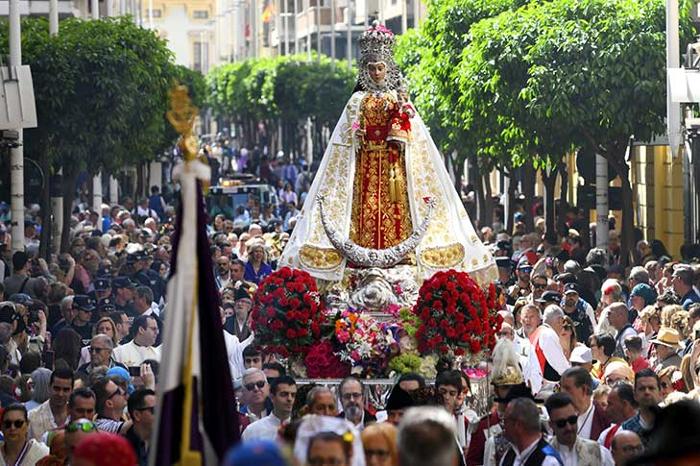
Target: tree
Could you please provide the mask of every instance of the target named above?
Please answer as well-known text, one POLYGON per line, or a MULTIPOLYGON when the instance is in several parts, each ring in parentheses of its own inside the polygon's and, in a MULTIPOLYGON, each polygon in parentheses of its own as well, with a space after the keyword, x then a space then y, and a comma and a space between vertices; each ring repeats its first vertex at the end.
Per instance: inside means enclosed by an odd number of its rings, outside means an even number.
POLYGON ((547 25, 544 6, 531 5, 514 10, 505 11, 494 17, 482 20, 471 28, 472 41, 464 51, 459 68, 459 81, 460 105, 458 109, 477 156, 483 165, 493 164, 511 172, 514 167, 528 164, 542 170, 546 190, 545 203, 545 216, 548 234, 552 235, 555 231, 554 188, 557 172, 556 168, 566 152, 576 145, 570 128, 554 119, 535 116, 528 106, 524 91, 528 85, 532 65, 528 54, 547 25))
MULTIPOLYGON (((75 180, 82 170, 94 175, 101 171, 113 173, 125 165, 143 162, 153 157, 170 143, 163 116, 168 104, 168 92, 173 80, 172 55, 165 43, 152 31, 140 28, 127 18, 113 18, 96 21, 68 19, 61 22, 61 33, 53 38, 48 35, 48 23, 42 19, 28 18, 23 21, 22 37, 24 62, 32 66, 39 128, 26 131, 26 152, 57 170, 63 168, 64 218, 69 219, 75 192, 75 180)), ((7 52, 7 22, 0 25, 0 47, 7 52)), ((70 222, 66 221, 62 234, 62 249, 67 248, 70 222)))
POLYGON ((321 137, 323 128, 331 128, 336 123, 351 92, 355 79, 355 73, 342 66, 335 66, 329 58, 324 56, 308 61, 305 54, 272 58, 252 59, 230 65, 223 65, 212 70, 207 77, 212 109, 217 117, 230 119, 242 128, 244 144, 249 147, 260 142, 257 137, 257 125, 262 122, 269 133, 269 142, 274 143, 279 122, 283 134, 283 150, 288 154, 301 151, 302 128, 308 118, 312 118, 316 129, 317 147, 323 149, 324 142, 321 137))
POLYGON ((445 0, 428 3, 428 16, 419 30, 412 30, 398 38, 396 54, 397 61, 407 75, 415 104, 431 131, 432 135, 443 154, 457 153, 457 159, 452 161, 455 166, 462 166, 468 157, 472 166, 482 173, 480 183, 484 189, 478 189, 481 223, 490 223, 492 216, 491 190, 488 175, 494 166, 509 159, 505 156, 501 158, 479 157, 472 128, 464 122, 464 116, 454 110, 463 105, 464 96, 458 86, 461 79, 461 64, 464 59, 464 51, 473 39, 471 32, 472 26, 482 20, 516 8, 525 2, 521 0, 445 0))
MULTIPOLYGON (((661 0, 553 0, 541 9, 546 26, 528 53, 531 68, 527 88, 522 91, 527 105, 534 116, 558 122, 573 129, 581 147, 588 147, 605 157, 622 182, 622 222, 621 231, 623 264, 628 265, 634 241, 634 221, 633 196, 626 153, 631 136, 640 141, 648 141, 664 131, 666 70, 665 65, 665 3, 661 0)), ((683 37, 690 38, 692 29, 687 9, 682 9, 681 20, 683 37)))

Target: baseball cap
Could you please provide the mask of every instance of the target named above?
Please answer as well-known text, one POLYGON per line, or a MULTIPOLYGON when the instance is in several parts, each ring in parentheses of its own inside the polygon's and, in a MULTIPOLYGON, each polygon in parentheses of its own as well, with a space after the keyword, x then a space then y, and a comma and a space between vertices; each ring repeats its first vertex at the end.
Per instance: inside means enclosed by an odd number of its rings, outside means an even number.
POLYGON ((558 282, 563 284, 567 284, 576 282, 576 277, 573 273, 563 272, 565 273, 561 273, 554 276, 554 280, 558 282))
POLYGON ((590 348, 584 345, 580 345, 573 348, 571 355, 569 359, 571 363, 575 363, 582 364, 592 363, 592 353, 590 348))
POLYGON ((95 301, 90 297, 86 295, 75 295, 73 299, 73 304, 77 309, 89 312, 93 311, 95 308, 95 301))
POLYGON ((542 294, 541 298, 537 299, 536 301, 540 303, 554 303, 559 304, 561 301, 562 296, 559 292, 553 291, 546 291, 542 294))
POLYGON ((128 277, 126 276, 119 276, 112 279, 112 284, 113 288, 136 288, 137 284, 128 277))
POLYGON ((13 294, 8 298, 11 302, 27 306, 32 304, 32 299, 28 294, 24 293, 16 293, 14 294, 13 294))
POLYGON ((506 257, 497 257, 496 260, 496 264, 498 268, 506 268, 511 269, 512 267, 512 262, 510 258, 506 257))
POLYGON ((532 270, 532 266, 528 260, 527 257, 522 257, 519 261, 517 267, 518 270, 526 271, 527 269, 532 270))

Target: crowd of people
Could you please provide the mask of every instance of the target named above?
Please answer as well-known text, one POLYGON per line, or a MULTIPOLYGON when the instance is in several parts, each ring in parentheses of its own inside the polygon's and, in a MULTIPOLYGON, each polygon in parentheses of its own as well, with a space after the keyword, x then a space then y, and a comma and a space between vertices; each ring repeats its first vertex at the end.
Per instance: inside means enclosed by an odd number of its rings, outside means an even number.
MULTIPOLYGON (((375 465, 535 465, 631 464, 632 458, 645 455, 647 462, 676 456, 698 458, 700 370, 700 268, 690 260, 676 261, 660 245, 639 241, 636 266, 626 269, 620 265, 619 241, 612 231, 608 249, 589 248, 574 228, 553 244, 538 220, 534 231, 526 232, 519 212, 515 230, 508 235, 500 225, 480 229, 482 240, 492 248, 498 267, 499 312, 503 320, 492 361, 486 361, 493 399, 486 414, 471 409, 474 394, 466 372, 443 361, 433 382, 413 373, 400 376, 387 398, 374 405, 367 382, 351 376, 335 386, 295 380, 284 365, 257 343, 249 322, 256 287, 274 268, 294 223, 294 215, 308 188, 310 173, 281 159, 269 161, 241 154, 222 163, 251 164, 257 159, 256 174, 279 188, 280 206, 257 206, 281 221, 252 215, 244 226, 223 212, 212 217, 209 232, 229 367, 237 398, 242 443, 233 448, 224 464, 375 465)), ((26 249, 11 254, 8 226, 0 224, 0 464, 35 465, 82 464, 107 465, 146 464, 154 421, 163 328, 168 312, 166 289, 171 257, 175 198, 153 186, 150 197, 103 206, 99 213, 78 206, 72 220, 69 250, 46 259, 38 256, 40 226, 33 210, 25 222, 26 249)))

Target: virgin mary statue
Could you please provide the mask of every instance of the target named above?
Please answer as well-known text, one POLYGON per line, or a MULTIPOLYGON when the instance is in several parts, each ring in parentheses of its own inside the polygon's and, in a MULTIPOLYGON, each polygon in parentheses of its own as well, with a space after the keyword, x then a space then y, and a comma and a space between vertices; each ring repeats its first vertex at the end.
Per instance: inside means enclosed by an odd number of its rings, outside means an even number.
POLYGON ((398 263, 416 265, 418 277, 426 278, 439 270, 453 269, 466 271, 481 283, 497 279, 494 259, 478 237, 445 168, 443 160, 423 122, 409 102, 403 78, 393 59, 394 35, 385 27, 376 23, 360 37, 360 68, 357 87, 348 102, 334 130, 291 237, 282 255, 280 265, 306 270, 317 279, 340 281, 346 267, 386 267, 398 263))

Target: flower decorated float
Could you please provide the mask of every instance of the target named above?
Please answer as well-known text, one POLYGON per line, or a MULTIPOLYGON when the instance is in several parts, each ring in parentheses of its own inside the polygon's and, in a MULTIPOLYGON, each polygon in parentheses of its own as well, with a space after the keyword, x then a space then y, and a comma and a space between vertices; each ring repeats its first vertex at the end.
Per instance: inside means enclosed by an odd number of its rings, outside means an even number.
POLYGON ((361 36, 358 83, 332 135, 289 240, 279 260, 280 269, 265 279, 255 296, 253 323, 257 341, 285 359, 295 375, 317 379, 340 378, 351 373, 372 381, 414 371, 432 379, 438 366, 447 360, 477 378, 485 375, 477 367, 493 347, 498 326, 493 283, 498 276, 494 258, 478 237, 429 132, 409 100, 409 90, 393 59, 394 36, 388 28, 375 23, 361 36))

